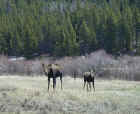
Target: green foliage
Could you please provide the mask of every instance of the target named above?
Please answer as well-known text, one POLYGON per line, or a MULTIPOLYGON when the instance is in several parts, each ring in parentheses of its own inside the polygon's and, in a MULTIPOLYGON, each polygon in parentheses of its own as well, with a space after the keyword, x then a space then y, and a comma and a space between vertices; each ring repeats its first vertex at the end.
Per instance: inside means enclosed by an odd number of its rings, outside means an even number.
POLYGON ((96 39, 96 35, 94 30, 90 30, 86 23, 87 22, 83 20, 81 27, 80 25, 79 34, 79 38, 80 50, 82 51, 81 54, 84 53, 88 53, 94 50, 95 48, 96 50, 96 42, 97 44, 96 39))
POLYGON ((102 48, 111 53, 115 53, 119 51, 126 50, 126 52, 132 52, 135 48, 139 52, 138 42, 140 41, 139 38, 140 37, 137 31, 135 26, 140 22, 140 9, 137 0, 134 1, 130 0, 101 0, 95 1, 89 0, 85 1, 81 0, 73 1, 75 0, 54 0, 53 2, 49 0, 12 0, 14 1, 6 0, 1 0, 0 3, 0 54, 14 55, 18 56, 23 55, 29 58, 35 53, 47 53, 53 56, 72 56, 85 54, 96 50, 102 48))

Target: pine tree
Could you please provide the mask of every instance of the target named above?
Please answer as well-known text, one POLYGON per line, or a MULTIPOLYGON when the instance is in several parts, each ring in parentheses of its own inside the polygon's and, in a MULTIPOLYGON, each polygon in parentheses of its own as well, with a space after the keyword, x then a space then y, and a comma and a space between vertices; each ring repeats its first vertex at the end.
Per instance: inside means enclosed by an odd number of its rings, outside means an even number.
POLYGON ((117 50, 117 39, 116 35, 117 29, 117 20, 115 15, 113 11, 112 11, 110 8, 108 17, 107 22, 107 27, 105 33, 105 48, 108 52, 115 53, 117 50))
POLYGON ((83 20, 82 24, 79 31, 79 40, 80 38, 79 42, 80 46, 80 50, 81 54, 84 53, 84 54, 88 53, 92 51, 92 49, 96 49, 96 42, 97 44, 96 39, 96 35, 94 31, 91 31, 87 25, 85 20, 83 20))

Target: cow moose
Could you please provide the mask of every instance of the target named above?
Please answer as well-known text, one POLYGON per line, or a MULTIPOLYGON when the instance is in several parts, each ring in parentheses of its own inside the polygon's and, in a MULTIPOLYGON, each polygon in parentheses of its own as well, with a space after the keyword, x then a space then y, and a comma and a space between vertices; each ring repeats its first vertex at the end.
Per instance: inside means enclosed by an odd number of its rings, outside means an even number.
POLYGON ((60 77, 61 85, 61 90, 62 88, 62 76, 61 67, 57 64, 52 64, 46 65, 43 63, 42 65, 44 74, 48 77, 48 90, 49 92, 50 80, 52 77, 53 81, 53 89, 57 88, 56 87, 56 78, 59 77, 60 77))

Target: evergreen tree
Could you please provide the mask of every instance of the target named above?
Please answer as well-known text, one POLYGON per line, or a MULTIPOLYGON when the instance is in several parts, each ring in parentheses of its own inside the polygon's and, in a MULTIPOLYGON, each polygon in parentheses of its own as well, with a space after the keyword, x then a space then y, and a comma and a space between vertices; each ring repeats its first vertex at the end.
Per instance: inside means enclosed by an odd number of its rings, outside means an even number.
POLYGON ((53 0, 55 1, 47 0, 0 0, 0 54, 14 55, 18 56, 22 55, 30 57, 35 53, 47 53, 53 56, 71 56, 89 53, 98 49, 104 49, 108 52, 113 54, 119 51, 132 52, 135 48, 138 54, 140 54, 140 48, 139 44, 140 40, 139 33, 140 13, 139 0, 93 0, 79 0, 75 1, 71 0, 53 0))
POLYGON ((96 42, 97 44, 96 40, 96 36, 95 32, 90 30, 87 25, 85 20, 83 20, 82 24, 79 31, 79 37, 80 41, 79 39, 80 48, 80 52, 85 54, 90 52, 93 50, 91 49, 96 49, 96 42))

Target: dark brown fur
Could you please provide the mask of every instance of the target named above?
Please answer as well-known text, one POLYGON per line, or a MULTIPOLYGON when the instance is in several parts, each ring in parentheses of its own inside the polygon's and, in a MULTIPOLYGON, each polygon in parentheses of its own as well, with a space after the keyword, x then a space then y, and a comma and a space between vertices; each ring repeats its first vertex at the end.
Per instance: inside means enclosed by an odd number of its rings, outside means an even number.
POLYGON ((87 84, 87 92, 88 90, 88 84, 91 91, 91 82, 94 90, 95 92, 95 87, 94 83, 95 85, 94 78, 94 74, 90 72, 85 72, 84 75, 84 89, 86 84, 87 84))
POLYGON ((42 63, 43 70, 46 76, 48 76, 48 89, 49 91, 50 81, 51 77, 53 80, 53 89, 57 88, 56 87, 56 78, 59 77, 60 77, 61 85, 61 90, 62 88, 62 72, 58 69, 53 68, 51 64, 49 64, 46 68, 44 63, 43 65, 42 63))

